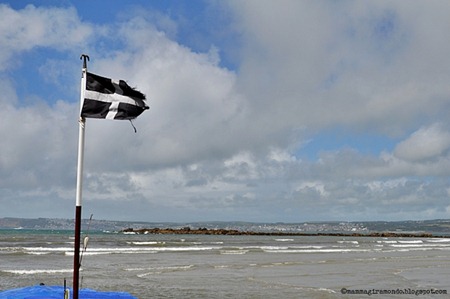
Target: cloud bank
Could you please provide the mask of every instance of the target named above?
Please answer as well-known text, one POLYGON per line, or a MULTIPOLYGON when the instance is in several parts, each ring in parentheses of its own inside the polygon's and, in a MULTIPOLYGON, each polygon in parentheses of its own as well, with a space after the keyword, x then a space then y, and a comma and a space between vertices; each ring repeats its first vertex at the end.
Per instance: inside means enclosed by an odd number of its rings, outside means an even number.
POLYGON ((211 44, 208 51, 197 51, 183 44, 177 36, 178 21, 146 7, 148 13, 131 13, 105 24, 83 22, 83 12, 76 7, 58 8, 28 6, 20 10, 0 4, 0 72, 2 92, 0 96, 0 178, 2 216, 39 217, 71 217, 74 204, 79 98, 80 53, 87 53, 92 57, 88 68, 94 73, 127 80, 148 95, 150 109, 136 120, 137 135, 127 122, 87 120, 84 207, 98 218, 161 221, 243 220, 254 221, 369 220, 449 218, 450 127, 447 115, 450 99, 448 51, 450 44, 445 38, 450 22, 442 7, 449 4, 440 1, 405 3, 393 1, 346 2, 250 1, 230 1, 211 6, 230 17, 222 26, 224 33, 232 32, 236 46, 211 44), (326 147, 310 155, 308 145, 320 141, 324 131, 340 128, 352 142, 326 147), (360 135, 381 135, 390 142, 381 151, 367 153, 360 135), (236 68, 226 67, 221 59, 225 56, 235 56, 236 68), (41 59, 33 65, 28 64, 30 57, 41 59), (48 94, 45 87, 62 91, 48 94))

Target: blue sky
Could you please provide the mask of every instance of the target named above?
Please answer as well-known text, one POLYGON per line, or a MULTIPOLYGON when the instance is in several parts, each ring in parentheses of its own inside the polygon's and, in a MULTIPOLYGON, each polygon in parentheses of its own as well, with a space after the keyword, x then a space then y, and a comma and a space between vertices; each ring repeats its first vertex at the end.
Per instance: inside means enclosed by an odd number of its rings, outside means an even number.
POLYGON ((3 91, 0 95, 0 191, 1 217, 73 217, 74 206, 81 62, 79 58, 82 53, 90 54, 89 70, 100 75, 126 80, 147 94, 150 110, 134 121, 139 133, 135 133, 128 122, 87 120, 84 201, 83 210, 99 219, 158 221, 196 221, 229 220, 279 222, 433 219, 450 217, 450 123, 448 119, 450 104, 449 42, 446 38, 450 22, 446 14, 447 1, 417 1, 405 3, 400 1, 185 1, 2 1, 0 3, 0 86, 3 91))

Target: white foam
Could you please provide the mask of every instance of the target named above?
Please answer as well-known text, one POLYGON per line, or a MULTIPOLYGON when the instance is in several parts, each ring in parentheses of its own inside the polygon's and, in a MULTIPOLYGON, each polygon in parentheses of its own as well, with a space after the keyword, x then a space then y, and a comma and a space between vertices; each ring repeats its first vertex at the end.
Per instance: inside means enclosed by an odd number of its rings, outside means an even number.
POLYGON ((302 249, 320 249, 324 248, 324 246, 312 245, 307 245, 303 246, 293 246, 289 248, 302 249))
POLYGON ((137 277, 142 278, 143 278, 150 275, 162 274, 164 272, 158 271, 153 271, 155 272, 151 272, 140 274, 138 274, 137 277))
POLYGON ((64 252, 70 250, 74 249, 73 248, 65 247, 28 247, 23 247, 23 250, 27 252, 64 252))
POLYGON ((436 243, 432 244, 393 244, 389 246, 394 247, 413 248, 421 248, 438 249, 446 249, 444 248, 450 249, 450 244, 443 244, 436 243))
MULTIPOLYGON (((83 255, 99 255, 116 254, 120 253, 121 254, 145 253, 156 253, 157 251, 156 249, 150 248, 152 249, 141 247, 138 248, 134 247, 129 247, 125 248, 88 248, 87 251, 83 252, 83 255)), ((72 249, 71 251, 67 251, 66 250, 65 255, 69 256, 73 256, 74 255, 74 251, 72 249)))
POLYGON ((246 254, 249 250, 221 250, 220 253, 223 254, 234 254, 238 255, 242 254, 246 254))
POLYGON ((194 267, 194 265, 184 265, 182 266, 164 266, 160 267, 140 268, 134 268, 124 269, 127 271, 149 271, 150 269, 150 272, 142 273, 137 275, 137 277, 142 278, 151 275, 164 274, 162 273, 181 271, 186 271, 194 267))
POLYGON ((142 242, 136 241, 134 242, 127 242, 127 244, 140 245, 152 245, 161 244, 165 244, 165 242, 160 242, 152 241, 142 242))
MULTIPOLYGON (((197 246, 196 246, 186 246, 182 247, 153 247, 149 248, 143 247, 132 247, 118 248, 120 247, 112 248, 88 248, 86 252, 82 253, 85 255, 90 255, 113 254, 140 254, 147 253, 170 252, 176 252, 199 251, 205 251, 218 249, 222 249, 222 247, 197 246)), ((74 254, 73 250, 69 250, 65 252, 65 255, 73 256, 74 254)))
POLYGON ((336 241, 339 243, 342 244, 359 244, 359 242, 357 241, 349 241, 344 240, 340 241, 336 241))
POLYGON ((398 243, 407 244, 421 244, 424 242, 421 240, 399 240, 398 243))
POLYGON ((398 242, 395 240, 384 240, 382 241, 377 241, 377 243, 394 244, 398 242))
POLYGON ((154 267, 136 268, 129 268, 123 269, 126 271, 147 271, 151 270, 164 271, 171 271, 186 270, 190 269, 194 267, 195 266, 191 264, 189 265, 171 266, 164 266, 154 267))
POLYGON ((403 252, 418 251, 422 251, 433 250, 433 248, 422 247, 418 247, 414 248, 415 247, 411 247, 407 248, 399 248, 394 250, 388 251, 385 252, 403 252))
POLYGON ((435 243, 448 243, 450 242, 450 238, 439 238, 435 239, 429 239, 425 240, 428 242, 435 243))
POLYGON ((51 269, 34 269, 32 270, 2 270, 0 271, 5 272, 13 274, 24 275, 43 274, 50 274, 65 273, 69 273, 73 271, 73 269, 57 269, 59 270, 51 269))
POLYGON ((270 253, 336 253, 355 252, 369 252, 373 250, 369 249, 346 249, 342 248, 338 249, 339 248, 311 249, 295 249, 292 248, 288 249, 280 249, 276 250, 272 249, 266 249, 263 251, 270 253))
POLYGON ((287 247, 275 246, 262 246, 258 248, 262 249, 264 251, 270 250, 274 251, 281 250, 286 250, 290 248, 286 246, 287 247))
POLYGON ((290 242, 295 240, 293 239, 275 239, 275 241, 282 242, 290 242))
POLYGON ((412 247, 424 247, 424 245, 420 244, 392 244, 389 246, 394 247, 407 247, 405 248, 412 247))
POLYGON ((156 250, 161 251, 204 251, 217 249, 221 249, 223 247, 217 247, 199 246, 188 246, 186 247, 173 247, 159 248, 156 250))

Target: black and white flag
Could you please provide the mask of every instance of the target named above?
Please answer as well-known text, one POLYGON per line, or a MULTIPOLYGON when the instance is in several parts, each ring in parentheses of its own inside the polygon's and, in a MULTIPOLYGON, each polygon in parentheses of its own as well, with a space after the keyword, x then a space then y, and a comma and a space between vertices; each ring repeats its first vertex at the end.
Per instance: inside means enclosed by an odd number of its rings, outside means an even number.
POLYGON ((133 119, 139 116, 144 110, 149 109, 145 102, 145 95, 129 86, 125 81, 121 80, 116 81, 109 78, 102 77, 88 72, 86 74, 86 87, 84 93, 84 99, 81 111, 81 117, 90 118, 129 120, 133 119))

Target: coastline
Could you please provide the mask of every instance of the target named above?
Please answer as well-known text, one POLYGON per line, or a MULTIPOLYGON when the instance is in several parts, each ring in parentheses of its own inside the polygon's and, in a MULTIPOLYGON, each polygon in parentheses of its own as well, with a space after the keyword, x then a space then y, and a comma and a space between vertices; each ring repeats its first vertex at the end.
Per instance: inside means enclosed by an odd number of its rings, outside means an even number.
POLYGON ((396 238, 450 238, 450 236, 436 235, 429 233, 409 233, 387 232, 348 233, 344 232, 319 232, 315 233, 297 232, 266 232, 246 231, 242 231, 231 229, 213 229, 203 228, 193 229, 189 227, 182 228, 138 228, 140 229, 128 228, 120 231, 121 233, 142 234, 172 234, 209 235, 225 235, 248 236, 326 236, 349 237, 373 237, 396 238))

